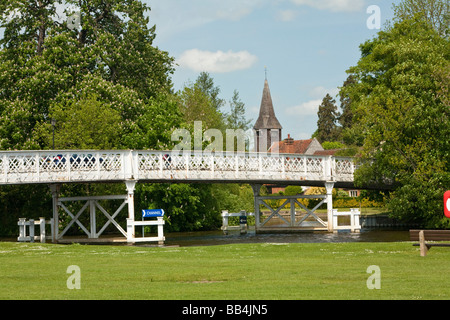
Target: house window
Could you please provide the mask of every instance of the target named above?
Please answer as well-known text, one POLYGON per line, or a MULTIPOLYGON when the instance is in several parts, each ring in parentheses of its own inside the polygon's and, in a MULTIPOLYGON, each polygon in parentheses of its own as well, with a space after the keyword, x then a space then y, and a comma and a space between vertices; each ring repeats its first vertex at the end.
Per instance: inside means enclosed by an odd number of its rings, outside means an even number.
POLYGON ((349 192, 349 196, 352 197, 358 197, 358 190, 350 190, 349 192))

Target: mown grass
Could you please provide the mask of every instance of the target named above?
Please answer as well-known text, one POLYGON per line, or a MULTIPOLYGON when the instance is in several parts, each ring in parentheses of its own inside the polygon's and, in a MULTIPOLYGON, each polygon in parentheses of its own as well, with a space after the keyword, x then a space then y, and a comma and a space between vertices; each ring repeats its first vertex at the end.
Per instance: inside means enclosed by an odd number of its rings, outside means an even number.
POLYGON ((408 299, 450 299, 450 249, 433 247, 426 257, 420 257, 418 249, 407 242, 385 243, 316 243, 294 244, 238 244, 214 246, 182 247, 105 246, 83 245, 57 245, 51 244, 2 242, 0 246, 0 299, 127 299, 190 300, 203 299, 232 300, 247 299, 264 300, 281 299, 285 300, 302 299, 408 299), (66 268, 71 265, 78 265, 81 271, 81 288, 69 290, 66 283, 69 276, 66 268), (381 273, 381 289, 368 289, 366 283, 369 276, 366 269, 372 265, 379 266, 381 273))

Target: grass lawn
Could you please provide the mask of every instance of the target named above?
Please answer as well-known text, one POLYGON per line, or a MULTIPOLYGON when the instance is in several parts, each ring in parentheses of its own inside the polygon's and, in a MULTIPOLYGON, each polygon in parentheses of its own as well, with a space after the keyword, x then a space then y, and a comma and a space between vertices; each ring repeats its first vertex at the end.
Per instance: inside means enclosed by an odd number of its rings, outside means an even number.
POLYGON ((30 243, 0 242, 0 299, 125 299, 194 300, 198 299, 235 300, 243 299, 264 300, 281 299, 285 300, 304 299, 450 299, 450 248, 433 247, 426 257, 420 257, 419 249, 406 242, 372 243, 241 244, 189 247, 154 247, 94 245, 62 245, 30 243), (67 268, 71 265, 79 265, 81 289, 68 290, 67 285, 68 275, 67 268), (366 272, 370 265, 377 265, 380 271, 381 289, 367 289, 367 281, 371 274, 366 272))

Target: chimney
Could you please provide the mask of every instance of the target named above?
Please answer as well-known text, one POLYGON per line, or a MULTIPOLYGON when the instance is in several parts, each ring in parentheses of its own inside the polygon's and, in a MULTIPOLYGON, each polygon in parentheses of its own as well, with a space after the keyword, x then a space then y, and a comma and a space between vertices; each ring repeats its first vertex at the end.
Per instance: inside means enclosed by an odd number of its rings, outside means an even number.
POLYGON ((290 134, 288 134, 288 137, 284 140, 286 145, 293 145, 293 140, 294 142, 293 138, 290 137, 290 134))

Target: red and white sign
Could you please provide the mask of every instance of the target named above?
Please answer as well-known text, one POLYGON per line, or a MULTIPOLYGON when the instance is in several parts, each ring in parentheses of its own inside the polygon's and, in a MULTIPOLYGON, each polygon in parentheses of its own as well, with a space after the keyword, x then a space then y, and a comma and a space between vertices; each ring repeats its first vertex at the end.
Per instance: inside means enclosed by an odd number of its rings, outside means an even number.
POLYGON ((449 190, 444 193, 444 213, 447 218, 450 218, 450 190, 449 190))

